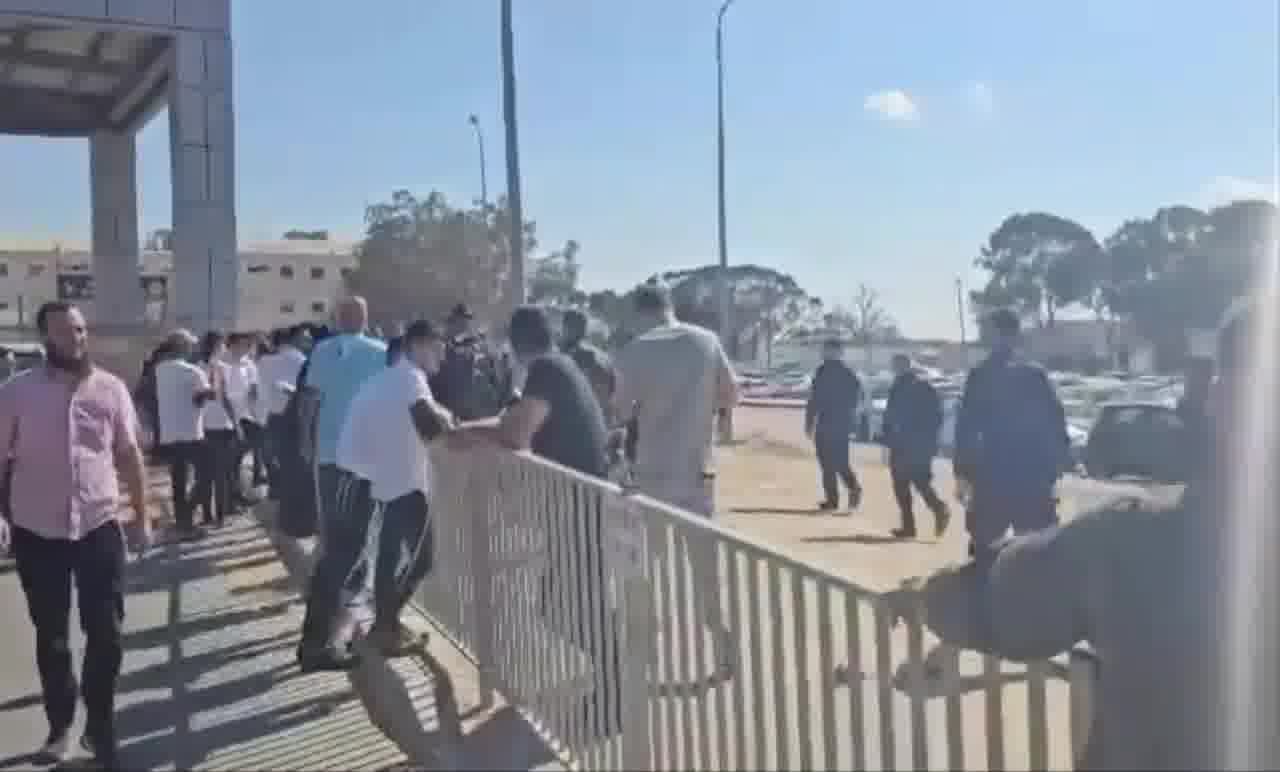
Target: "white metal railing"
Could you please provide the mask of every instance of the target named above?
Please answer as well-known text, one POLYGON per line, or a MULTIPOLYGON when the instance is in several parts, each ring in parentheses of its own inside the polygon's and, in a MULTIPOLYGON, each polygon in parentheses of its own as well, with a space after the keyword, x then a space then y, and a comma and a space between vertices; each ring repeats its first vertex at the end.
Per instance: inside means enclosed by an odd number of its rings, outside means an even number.
POLYGON ((714 523, 525 454, 491 450, 463 454, 435 451, 432 506, 437 548, 436 568, 417 596, 418 603, 480 667, 482 689, 499 691, 555 744, 565 760, 582 769, 1070 769, 1087 732, 1092 660, 1084 655, 1021 666, 938 645, 916 616, 895 627, 879 595, 714 523))

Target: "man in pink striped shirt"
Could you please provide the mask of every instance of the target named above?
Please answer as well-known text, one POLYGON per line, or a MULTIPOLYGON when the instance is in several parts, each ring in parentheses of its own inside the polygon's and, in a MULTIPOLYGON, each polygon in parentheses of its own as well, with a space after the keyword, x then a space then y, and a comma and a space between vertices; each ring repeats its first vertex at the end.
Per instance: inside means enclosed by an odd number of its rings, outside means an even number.
POLYGON ((50 733, 41 754, 58 763, 70 754, 69 732, 74 719, 78 689, 71 661, 69 627, 72 585, 74 581, 86 644, 81 676, 87 719, 82 745, 106 768, 115 768, 117 747, 113 721, 116 683, 122 659, 121 632, 124 610, 125 537, 122 528, 120 480, 124 483, 134 515, 129 521, 140 545, 150 544, 151 531, 145 508, 144 464, 137 438, 137 419, 129 390, 118 377, 95 366, 88 355, 86 322, 80 311, 68 303, 46 303, 38 312, 37 323, 46 351, 46 362, 0 385, 0 449, 13 465, 6 519, 0 519, 0 547, 11 544, 36 635, 36 655, 50 733))

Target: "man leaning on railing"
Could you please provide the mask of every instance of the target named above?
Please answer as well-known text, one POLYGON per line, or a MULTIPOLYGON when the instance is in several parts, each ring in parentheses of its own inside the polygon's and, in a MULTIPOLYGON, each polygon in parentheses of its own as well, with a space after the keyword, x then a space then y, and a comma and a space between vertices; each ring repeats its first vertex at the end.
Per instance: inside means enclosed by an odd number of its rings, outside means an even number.
POLYGON ((1014 660, 1046 659, 1087 640, 1100 659, 1088 741, 1079 766, 1090 769, 1280 769, 1280 677, 1276 653, 1280 645, 1280 612, 1274 598, 1277 581, 1275 510, 1278 502, 1275 392, 1277 347, 1276 300, 1270 299, 1234 313, 1223 326, 1219 339, 1218 378, 1210 404, 1214 467, 1194 477, 1177 505, 1164 507, 1135 500, 1084 514, 1061 526, 1015 538, 999 548, 991 562, 941 571, 926 580, 913 580, 883 599, 898 616, 918 613, 944 642, 1014 660))
MULTIPOLYGON (((525 307, 516 310, 510 321, 509 338, 512 349, 527 373, 521 398, 495 419, 465 424, 450 440, 460 448, 484 441, 515 451, 530 450, 535 454, 585 475, 605 479, 607 431, 603 413, 587 378, 570 357, 555 350, 552 329, 546 313, 541 308, 525 307)), ((582 704, 582 714, 588 722, 593 716, 598 722, 588 730, 597 737, 613 736, 620 730, 621 710, 618 689, 620 674, 618 627, 607 601, 600 511, 575 498, 579 510, 567 513, 577 559, 554 563, 542 583, 542 613, 552 627, 596 661, 594 691, 582 704), (571 608, 564 613, 553 612, 555 597, 569 598, 571 608)))

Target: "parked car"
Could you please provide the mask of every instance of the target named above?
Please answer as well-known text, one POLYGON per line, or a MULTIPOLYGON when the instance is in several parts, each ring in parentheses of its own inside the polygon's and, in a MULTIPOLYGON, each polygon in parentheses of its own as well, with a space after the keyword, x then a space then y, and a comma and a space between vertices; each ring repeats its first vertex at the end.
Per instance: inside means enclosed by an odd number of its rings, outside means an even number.
POLYGON ((1090 433, 1084 452, 1084 465, 1088 476, 1106 480, 1118 476, 1137 476, 1164 482, 1177 482, 1185 479, 1190 438, 1182 420, 1171 406, 1160 402, 1128 401, 1105 403, 1090 433))

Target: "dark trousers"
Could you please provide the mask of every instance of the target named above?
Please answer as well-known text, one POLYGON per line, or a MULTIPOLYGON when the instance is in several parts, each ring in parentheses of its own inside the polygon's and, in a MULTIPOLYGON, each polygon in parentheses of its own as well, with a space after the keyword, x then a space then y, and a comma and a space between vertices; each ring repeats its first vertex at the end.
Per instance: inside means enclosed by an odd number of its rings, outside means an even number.
POLYGON ((851 465, 849 435, 847 431, 827 430, 819 428, 815 435, 815 443, 820 469, 824 500, 830 503, 837 503, 839 499, 839 482, 843 482, 846 488, 851 495, 860 490, 860 484, 851 465))
POLYGON ((970 555, 980 557, 1003 539, 1011 528, 1015 535, 1030 533, 1054 526, 1058 523, 1057 504, 1051 484, 1000 488, 999 482, 989 481, 974 486, 972 498, 966 512, 966 527, 971 536, 970 555))
POLYGON ((203 508, 205 520, 210 520, 213 514, 214 463, 208 442, 198 441, 172 443, 163 447, 163 454, 168 463, 175 520, 180 528, 191 528, 194 524, 194 512, 196 508, 203 508), (189 482, 194 471, 194 483, 189 482))
POLYGON ((933 487, 932 458, 929 454, 909 453, 891 450, 889 462, 894 494, 900 511, 902 528, 913 533, 916 529, 913 507, 913 488, 918 492, 929 508, 936 515, 945 509, 945 505, 933 487))
POLYGON ((279 489, 283 482, 281 470, 282 460, 282 453, 284 448, 286 428, 284 414, 274 414, 269 417, 262 434, 262 452, 264 467, 272 498, 279 498, 279 489))
POLYGON ((78 689, 71 659, 69 632, 72 584, 74 579, 85 646, 80 688, 87 712, 87 734, 105 744, 114 740, 113 721, 116 685, 122 659, 121 631, 124 614, 125 543, 120 527, 114 520, 96 528, 78 541, 47 539, 21 528, 13 528, 13 544, 17 569, 36 635, 36 655, 46 714, 52 731, 68 730, 74 718, 78 689))
POLYGON ((217 520, 220 523, 235 510, 239 479, 239 442, 235 431, 230 429, 206 430, 206 440, 212 466, 213 488, 217 520))
POLYGON ((375 506, 375 516, 381 515, 375 574, 375 627, 379 629, 398 630, 400 614, 421 582, 429 574, 433 561, 433 534, 426 496, 419 490, 385 503, 378 502, 375 506))
POLYGON ((374 507, 368 482, 332 465, 325 465, 318 470, 321 487, 321 512, 324 519, 320 555, 310 579, 306 611, 303 624, 301 646, 311 648, 322 647, 328 643, 335 618, 342 602, 342 591, 354 582, 365 563, 365 550, 374 507))
MULTIPOLYGON (((240 419, 239 424, 243 439, 236 461, 238 471, 243 466, 243 462, 246 455, 250 456, 252 473, 252 481, 255 486, 262 484, 266 478, 263 447, 265 431, 264 427, 256 422, 248 419, 240 419)), ((237 477, 237 494, 242 495, 237 477)))

